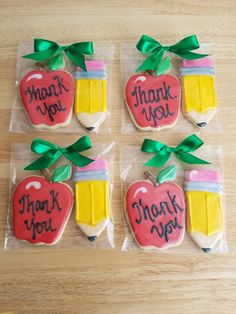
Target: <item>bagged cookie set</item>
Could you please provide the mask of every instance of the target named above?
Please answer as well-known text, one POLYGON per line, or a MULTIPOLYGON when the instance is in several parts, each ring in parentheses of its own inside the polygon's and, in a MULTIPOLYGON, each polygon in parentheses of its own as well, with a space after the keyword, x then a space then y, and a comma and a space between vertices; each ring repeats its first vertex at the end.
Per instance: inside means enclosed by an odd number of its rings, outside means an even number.
POLYGON ((55 246, 63 249, 72 248, 114 248, 114 241, 112 207, 113 168, 114 156, 114 143, 101 143, 94 147, 87 135, 68 145, 64 143, 60 146, 36 137, 30 146, 25 144, 12 144, 10 196, 8 218, 5 241, 5 249, 23 248, 30 248, 37 246, 55 246))
POLYGON ((10 125, 10 131, 23 133, 35 130, 39 130, 69 133, 75 133, 92 132, 106 134, 111 132, 110 116, 110 89, 108 77, 111 75, 111 68, 114 56, 114 45, 110 44, 94 44, 91 42, 78 42, 67 45, 60 45, 54 42, 47 40, 38 38, 34 40, 34 53, 31 45, 27 44, 21 44, 18 49, 17 63, 16 97, 13 107, 10 125))
POLYGON ((135 44, 122 44, 120 52, 121 58, 122 81, 124 92, 124 103, 122 117, 122 134, 131 134, 140 130, 145 134, 148 132, 158 132, 164 130, 166 134, 179 133, 193 133, 201 131, 208 133, 214 133, 223 129, 218 121, 218 107, 216 93, 214 62, 212 58, 212 45, 200 45, 195 35, 189 36, 172 45, 165 46, 147 35, 143 35, 137 43, 135 48, 135 44))
MULTIPOLYGON (((208 133, 220 131, 220 125, 217 120, 218 108, 216 93, 214 64, 209 44, 200 46, 195 35, 188 36, 175 44, 166 46, 146 35, 142 35, 136 45, 122 44, 120 52, 124 97, 124 107, 120 110, 122 122, 122 136, 139 135, 136 146, 120 145, 121 197, 119 211, 124 216, 125 238, 122 247, 123 251, 138 250, 187 254, 198 253, 222 253, 227 251, 225 231, 225 214, 222 146, 208 144, 206 136, 205 144, 198 133, 208 133)), ((111 65, 114 57, 114 45, 88 42, 78 42, 68 45, 61 45, 45 39, 35 39, 33 53, 28 45, 21 45, 18 51, 17 74, 17 95, 12 112, 10 131, 25 133, 33 130, 46 132, 39 134, 72 133, 77 135, 73 143, 67 143, 64 138, 52 143, 36 136, 31 145, 14 143, 12 147, 10 197, 4 249, 41 247, 53 247, 65 249, 88 248, 114 248, 114 225, 112 209, 112 196, 115 142, 105 142, 99 138, 99 134, 112 136, 112 122, 110 92, 111 65), (98 133, 92 146, 89 136, 78 133, 98 133)))
POLYGON ((190 254, 199 252, 210 253, 222 253, 227 251, 227 245, 225 231, 223 180, 223 170, 222 149, 221 145, 207 145, 195 134, 189 136, 175 146, 169 146, 156 140, 145 139, 140 147, 136 146, 122 147, 121 152, 121 169, 122 195, 124 199, 124 215, 126 226, 126 234, 122 249, 128 251, 138 249, 172 253, 190 254))

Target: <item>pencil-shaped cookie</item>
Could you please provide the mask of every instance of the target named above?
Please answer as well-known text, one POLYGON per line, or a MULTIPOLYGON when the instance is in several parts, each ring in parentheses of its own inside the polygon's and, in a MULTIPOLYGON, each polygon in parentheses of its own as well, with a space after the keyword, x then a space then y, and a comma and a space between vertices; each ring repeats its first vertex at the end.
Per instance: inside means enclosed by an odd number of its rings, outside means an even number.
POLYGON ((87 73, 78 67, 77 66, 74 74, 75 78, 75 86, 76 90, 75 95, 75 113, 79 121, 87 130, 91 131, 95 131, 101 124, 105 119, 107 115, 107 81, 106 66, 104 62, 95 60, 90 60, 86 62, 87 73))
POLYGON ((182 65, 180 70, 180 74, 182 78, 183 94, 183 111, 186 117, 195 125, 200 128, 205 127, 216 113, 217 106, 215 85, 214 78, 214 74, 213 61, 209 57, 205 57, 205 58, 193 60, 182 60, 182 65))
POLYGON ((197 245, 206 253, 215 247, 223 235, 223 224, 222 201, 222 186, 218 172, 211 170, 191 170, 185 172, 185 183, 184 187, 186 195, 187 211, 187 225, 188 233, 197 245))
POLYGON ((78 225, 83 233, 87 236, 90 241, 94 241, 100 235, 107 225, 109 221, 110 213, 109 188, 109 176, 107 170, 107 164, 106 160, 102 159, 96 159, 94 162, 82 168, 77 167, 74 174, 75 188, 75 217, 77 225, 78 225))

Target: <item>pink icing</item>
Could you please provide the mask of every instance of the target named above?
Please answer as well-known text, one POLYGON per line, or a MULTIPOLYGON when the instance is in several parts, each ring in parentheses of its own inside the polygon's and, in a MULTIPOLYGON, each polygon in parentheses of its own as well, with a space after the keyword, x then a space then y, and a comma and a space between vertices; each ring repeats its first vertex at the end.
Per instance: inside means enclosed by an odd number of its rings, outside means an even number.
POLYGON ((213 61, 211 58, 207 57, 206 57, 204 58, 203 58, 192 60, 183 59, 182 62, 182 67, 212 67, 214 66, 213 61))
POLYGON ((191 170, 185 172, 185 179, 188 181, 213 182, 221 182, 220 177, 218 172, 214 170, 191 170))
POLYGON ((100 159, 98 158, 94 160, 95 161, 86 166, 81 168, 80 167, 76 167, 76 171, 79 172, 91 171, 100 170, 106 170, 107 168, 107 161, 104 159, 100 159))
MULTIPOLYGON (((106 66, 105 62, 97 60, 87 60, 89 61, 85 61, 86 67, 88 71, 105 70, 106 70, 106 66)), ((81 71, 81 68, 80 67, 76 67, 77 72, 78 71, 81 71)))

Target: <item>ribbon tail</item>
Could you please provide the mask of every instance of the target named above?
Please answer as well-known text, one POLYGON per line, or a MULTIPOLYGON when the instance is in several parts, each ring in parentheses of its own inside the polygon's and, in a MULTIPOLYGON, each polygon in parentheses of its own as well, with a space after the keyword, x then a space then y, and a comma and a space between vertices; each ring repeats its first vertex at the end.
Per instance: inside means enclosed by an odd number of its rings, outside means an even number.
POLYGON ((165 57, 165 58, 161 60, 155 74, 156 74, 156 76, 162 75, 163 74, 167 72, 171 69, 171 65, 169 57, 165 57))
POLYGON ((83 167, 89 164, 94 161, 94 160, 80 154, 76 152, 70 151, 72 152, 64 152, 64 156, 69 160, 75 165, 79 167, 83 167))
POLYGON ((38 61, 43 61, 43 60, 51 58, 57 51, 57 47, 54 47, 44 51, 40 51, 33 53, 22 56, 24 58, 30 59, 38 61))
POLYGON ((81 137, 78 141, 71 145, 67 147, 67 149, 69 152, 73 151, 80 152, 90 149, 92 146, 92 144, 90 140, 89 136, 85 135, 86 136, 81 137))
POLYGON ((64 58, 62 53, 60 53, 56 55, 52 58, 51 58, 47 64, 49 68, 53 71, 54 71, 62 67, 63 67, 64 63, 64 58))
POLYGON ((155 156, 149 160, 143 165, 148 166, 159 168, 163 166, 168 160, 169 159, 171 154, 170 152, 162 151, 158 153, 155 156))
POLYGON ((24 168, 24 170, 42 170, 47 168, 54 164, 58 159, 61 155, 62 154, 58 151, 50 151, 43 156, 39 158, 29 165, 24 168))
POLYGON ((210 164, 210 162, 206 161, 195 156, 191 154, 187 153, 175 153, 176 157, 180 160, 186 163, 191 164, 210 164))
POLYGON ((190 60, 198 59, 203 58, 209 55, 210 54, 200 54, 198 53, 192 52, 188 51, 190 52, 175 52, 175 54, 182 58, 190 60))
POLYGON ((161 60, 164 53, 164 50, 160 50, 159 52, 151 55, 147 58, 144 61, 136 70, 135 72, 144 71, 152 71, 156 70, 161 60))
POLYGON ((77 51, 78 52, 71 50, 73 49, 69 49, 65 51, 65 52, 68 57, 72 62, 73 63, 80 67, 82 70, 87 71, 86 65, 85 62, 85 58, 82 54, 77 51))

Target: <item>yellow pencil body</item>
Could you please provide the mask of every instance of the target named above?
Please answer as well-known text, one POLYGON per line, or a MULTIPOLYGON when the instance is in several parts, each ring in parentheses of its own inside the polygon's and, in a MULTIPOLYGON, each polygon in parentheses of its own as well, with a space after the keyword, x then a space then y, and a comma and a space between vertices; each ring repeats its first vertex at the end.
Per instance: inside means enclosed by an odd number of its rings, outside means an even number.
POLYGON ((108 174, 106 170, 106 161, 103 159, 96 159, 94 162, 83 168, 77 168, 74 174, 75 188, 75 219, 77 224, 90 241, 94 241, 102 232, 105 228, 109 222, 110 212, 109 185, 109 179, 108 174))
POLYGON ((207 236, 210 236, 217 232, 221 232, 223 227, 222 214, 222 209, 221 194, 217 193, 202 191, 187 191, 186 194, 186 198, 188 210, 187 224, 188 232, 191 233, 196 232, 200 232, 207 236))
POLYGON ((217 109, 217 104, 215 83, 214 74, 214 69, 212 66, 212 61, 208 58, 205 58, 197 60, 183 60, 181 70, 181 75, 183 90, 183 111, 187 118, 194 123, 197 127, 201 128, 206 126, 215 114, 217 109))
POLYGON ((82 181, 76 182, 75 186, 76 204, 76 213, 75 217, 77 224, 81 223, 86 224, 93 227, 105 219, 109 217, 110 210, 108 197, 109 193, 109 182, 104 180, 91 180, 87 181, 82 181))
POLYGON ((207 111, 212 109, 215 110, 217 106, 216 95, 215 88, 214 77, 209 75, 186 75, 182 77, 183 82, 184 94, 184 107, 186 112, 196 111, 202 114, 206 113, 207 111))
POLYGON ((96 131, 99 125, 103 122, 107 115, 107 84, 106 67, 103 61, 86 61, 87 71, 88 72, 84 72, 79 69, 75 70, 75 86, 76 90, 75 95, 75 103, 74 108, 75 114, 80 123, 86 128, 90 131, 96 131))
POLYGON ((186 171, 185 176, 186 179, 184 187, 186 196, 187 214, 187 229, 190 236, 204 252, 208 252, 212 250, 223 236, 223 218, 222 195, 222 186, 219 180, 219 176, 217 171, 209 170, 189 170, 191 171, 186 171))

